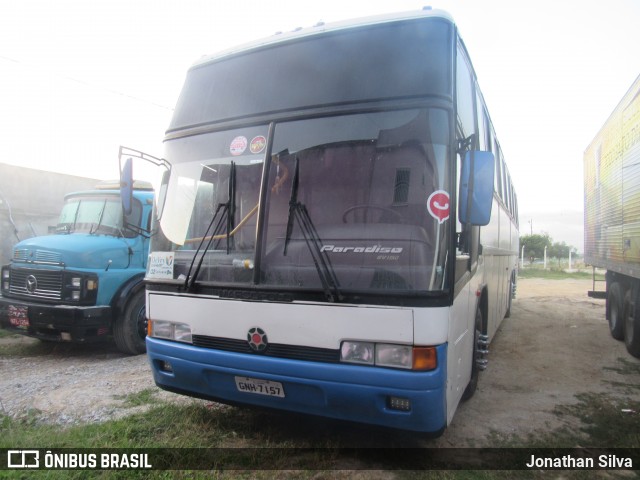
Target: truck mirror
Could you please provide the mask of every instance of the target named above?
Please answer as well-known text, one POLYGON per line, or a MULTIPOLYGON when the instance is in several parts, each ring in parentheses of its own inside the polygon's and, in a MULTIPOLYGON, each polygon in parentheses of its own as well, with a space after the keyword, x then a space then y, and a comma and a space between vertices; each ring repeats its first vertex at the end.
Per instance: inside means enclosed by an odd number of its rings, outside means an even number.
POLYGON ((459 196, 459 221, 463 224, 469 224, 483 227, 489 223, 491 215, 493 194, 495 161, 494 156, 491 152, 479 151, 469 151, 465 155, 461 166, 459 196))
POLYGON ((132 162, 132 158, 128 158, 121 169, 120 176, 120 191, 121 199, 124 215, 130 215, 132 210, 133 194, 133 181, 132 162))

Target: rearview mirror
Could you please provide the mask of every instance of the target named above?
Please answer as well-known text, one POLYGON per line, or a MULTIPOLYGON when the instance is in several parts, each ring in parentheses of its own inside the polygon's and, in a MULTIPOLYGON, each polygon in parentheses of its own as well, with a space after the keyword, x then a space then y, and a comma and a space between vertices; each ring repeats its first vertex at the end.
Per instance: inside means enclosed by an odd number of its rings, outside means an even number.
POLYGON ((132 211, 133 191, 133 181, 132 162, 132 158, 128 158, 125 162, 123 167, 121 167, 120 180, 120 193, 123 210, 125 216, 130 215, 132 211))
POLYGON ((493 194, 495 161, 494 156, 491 152, 481 151, 470 151, 465 154, 461 167, 459 197, 459 221, 463 224, 469 224, 477 226, 484 226, 489 223, 491 215, 493 194))

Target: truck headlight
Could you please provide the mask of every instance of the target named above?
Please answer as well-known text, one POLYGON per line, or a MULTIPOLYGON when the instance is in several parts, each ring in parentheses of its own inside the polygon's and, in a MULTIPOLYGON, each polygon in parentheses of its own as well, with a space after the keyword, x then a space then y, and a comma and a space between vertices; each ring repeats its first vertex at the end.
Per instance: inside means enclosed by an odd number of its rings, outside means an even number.
POLYGON ((2 269, 1 280, 1 286, 2 290, 8 291, 10 287, 10 269, 8 268, 4 268, 2 269))
POLYGON ((97 297, 98 277, 94 274, 88 274, 76 272, 67 272, 64 278, 63 299, 70 302, 81 303, 86 305, 95 304, 97 297))
POLYGON ((148 335, 151 337, 160 338, 187 343, 192 343, 192 335, 191 328, 188 324, 158 320, 151 320, 150 318, 148 326, 148 335))

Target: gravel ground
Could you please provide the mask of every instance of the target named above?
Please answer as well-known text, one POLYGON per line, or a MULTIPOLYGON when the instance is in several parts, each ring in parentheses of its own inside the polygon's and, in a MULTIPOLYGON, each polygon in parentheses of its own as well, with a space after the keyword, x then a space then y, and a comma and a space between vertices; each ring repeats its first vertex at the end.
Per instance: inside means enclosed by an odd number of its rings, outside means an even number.
POLYGON ((5 414, 18 418, 28 417, 45 423, 68 424, 83 422, 101 422, 133 413, 138 407, 134 407, 126 400, 129 395, 148 389, 154 390, 154 398, 175 401, 185 401, 187 397, 182 397, 162 391, 155 386, 145 355, 128 356, 121 353, 111 344, 82 345, 46 344, 26 337, 16 336, 0 339, 0 346, 17 354, 0 356, 0 369, 3 373, 0 380, 0 407, 5 414))

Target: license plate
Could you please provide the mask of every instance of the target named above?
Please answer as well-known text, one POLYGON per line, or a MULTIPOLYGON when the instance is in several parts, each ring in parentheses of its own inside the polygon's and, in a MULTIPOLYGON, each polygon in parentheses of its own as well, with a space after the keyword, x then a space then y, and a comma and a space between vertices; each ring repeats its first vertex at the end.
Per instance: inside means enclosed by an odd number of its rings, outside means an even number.
POLYGON ((282 384, 279 382, 236 376, 235 379, 236 385, 238 390, 244 392, 284 398, 285 396, 284 390, 282 384))
POLYGON ((26 329, 30 325, 29 321, 28 312, 28 306, 20 306, 8 305, 8 316, 9 324, 17 328, 26 329))

